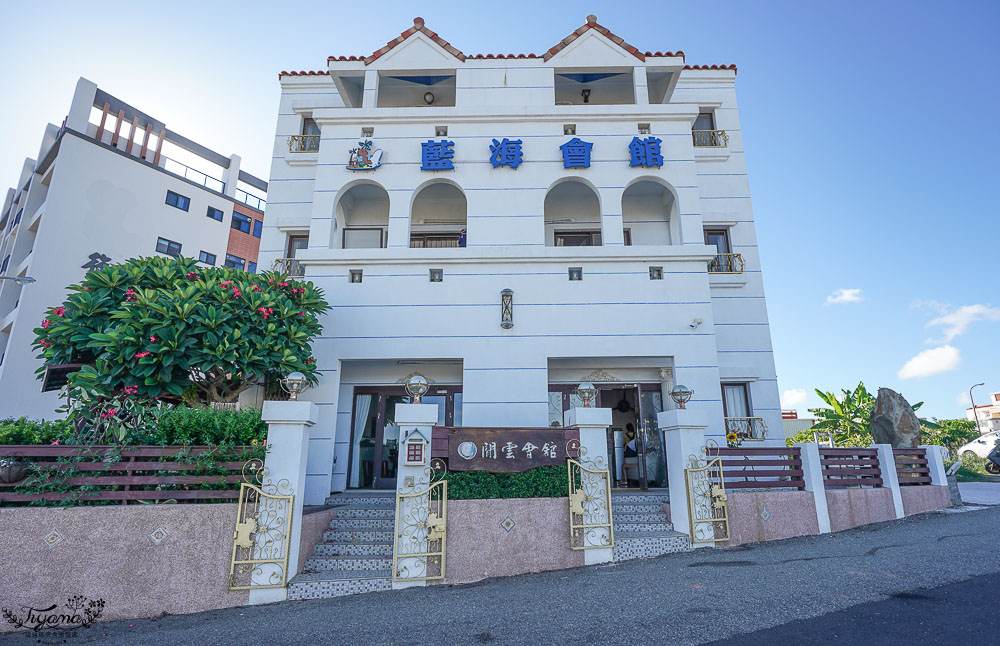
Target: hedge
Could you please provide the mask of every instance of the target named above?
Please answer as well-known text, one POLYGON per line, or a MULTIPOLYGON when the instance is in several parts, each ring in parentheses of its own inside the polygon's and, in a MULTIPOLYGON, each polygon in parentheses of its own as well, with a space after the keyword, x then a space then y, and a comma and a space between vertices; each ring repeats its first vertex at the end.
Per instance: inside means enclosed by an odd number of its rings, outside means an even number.
POLYGON ((544 466, 518 473, 492 473, 480 471, 449 472, 446 477, 448 482, 448 498, 452 500, 481 499, 531 498, 542 497, 564 497, 568 495, 568 479, 567 466, 544 466))

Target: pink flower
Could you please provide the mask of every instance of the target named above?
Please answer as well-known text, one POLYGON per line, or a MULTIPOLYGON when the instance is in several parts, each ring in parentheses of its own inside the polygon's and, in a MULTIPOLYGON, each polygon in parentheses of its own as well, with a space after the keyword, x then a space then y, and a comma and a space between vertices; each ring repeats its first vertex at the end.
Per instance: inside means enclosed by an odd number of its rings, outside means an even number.
POLYGON ((125 394, 130 395, 136 394, 138 391, 138 387, 133 385, 134 386, 126 386, 123 390, 125 394))
POLYGON ((233 295, 236 297, 242 296, 242 294, 239 290, 238 288, 234 287, 233 290, 233 295))
POLYGON ((129 288, 126 292, 126 301, 130 301, 134 300, 136 296, 136 292, 133 288, 129 288))
POLYGON ((84 291, 88 291, 89 289, 89 287, 85 286, 82 288, 84 291))
POLYGON ((63 317, 67 310, 65 307, 60 306, 54 309, 53 312, 54 315, 59 317, 63 317))
POLYGON ((151 342, 156 342, 156 337, 154 336, 150 336, 149 338, 151 342))
POLYGON ((41 324, 41 326, 43 329, 47 328, 51 325, 51 321, 47 319, 44 319, 41 324))
POLYGON ((150 355, 151 353, 147 351, 143 352, 139 352, 135 353, 135 357, 138 358, 142 358, 150 355))
POLYGON ((220 283, 221 288, 222 287, 226 287, 232 283, 232 281, 231 280, 227 280, 220 283))
POLYGON ((56 440, 56 441, 50 444, 50 446, 55 446, 59 445, 59 440, 56 440))
POLYGON ((186 277, 190 280, 196 280, 201 277, 195 272, 193 271, 186 273, 186 277))

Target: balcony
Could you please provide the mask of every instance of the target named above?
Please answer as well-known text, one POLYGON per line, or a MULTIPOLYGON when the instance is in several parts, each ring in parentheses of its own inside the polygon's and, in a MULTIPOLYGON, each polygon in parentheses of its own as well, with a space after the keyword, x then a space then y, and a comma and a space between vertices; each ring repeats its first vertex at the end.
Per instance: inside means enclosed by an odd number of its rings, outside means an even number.
POLYGON ((745 267, 745 263, 740 253, 725 253, 718 254, 708 263, 708 273, 713 274, 743 274, 745 267))
POLYGON ((291 135, 288 140, 289 148, 289 152, 294 153, 313 153, 318 152, 320 140, 320 135, 291 135))
POLYGON ((725 417, 725 424, 727 435, 736 434, 738 441, 761 441, 766 439, 767 430, 763 419, 759 417, 725 417))
POLYGON ((292 278, 302 278, 305 276, 304 267, 299 261, 293 258, 279 258, 274 261, 271 270, 286 274, 292 278))
POLYGON ((693 141, 693 145, 697 147, 720 148, 728 146, 729 138, 725 130, 692 130, 693 141))

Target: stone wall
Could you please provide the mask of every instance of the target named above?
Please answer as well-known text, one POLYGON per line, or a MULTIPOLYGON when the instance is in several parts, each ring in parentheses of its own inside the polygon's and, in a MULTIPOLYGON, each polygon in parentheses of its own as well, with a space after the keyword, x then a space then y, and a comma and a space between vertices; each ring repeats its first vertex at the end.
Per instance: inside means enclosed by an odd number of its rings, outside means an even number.
POLYGON ((792 490, 767 490, 765 491, 747 491, 727 492, 730 529, 730 541, 720 545, 733 546, 744 543, 784 539, 796 536, 819 534, 819 529, 812 492, 792 490))
POLYGON ((448 502, 447 523, 446 583, 463 583, 476 581, 486 578, 575 567, 584 565, 584 551, 570 550, 569 542, 568 498, 530 498, 522 499, 456 500, 448 502), (512 522, 507 530, 502 525, 508 516, 512 522))
POLYGON ((892 491, 888 488, 850 488, 848 489, 827 489, 826 494, 831 527, 831 531, 839 531, 866 524, 896 519, 892 496, 892 491))
MULTIPOLYGON (((180 614, 247 604, 249 592, 227 590, 236 510, 236 504, 163 504, 159 505, 126 505, 65 508, 0 508, 0 561, 3 565, 3 575, 0 579, 0 607, 19 608, 26 605, 39 608, 62 603, 76 594, 105 601, 102 620, 149 617, 165 613, 180 614)), ((3 621, 0 632, 12 627, 3 621)))
POLYGON ((901 487, 900 491, 905 515, 917 514, 950 506, 951 502, 948 486, 922 485, 924 486, 913 486, 901 487))

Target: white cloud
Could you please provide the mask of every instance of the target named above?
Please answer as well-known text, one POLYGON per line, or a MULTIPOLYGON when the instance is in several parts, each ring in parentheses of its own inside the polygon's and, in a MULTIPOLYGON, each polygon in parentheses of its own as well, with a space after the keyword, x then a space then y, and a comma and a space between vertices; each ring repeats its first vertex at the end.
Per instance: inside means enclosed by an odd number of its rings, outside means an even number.
POLYGON ((865 300, 861 294, 862 288, 841 288, 836 290, 827 297, 825 305, 844 303, 856 303, 865 300))
POLYGON ((951 306, 945 303, 930 299, 917 299, 910 304, 910 308, 934 312, 939 315, 947 314, 951 306))
POLYGON ((930 376, 938 373, 950 371, 956 369, 960 362, 960 350, 947 344, 939 347, 925 350, 919 353, 905 363, 903 367, 898 371, 897 376, 901 379, 909 379, 930 376))
POLYGON ((799 389, 788 389, 783 391, 780 399, 782 409, 795 409, 800 405, 804 404, 807 398, 807 393, 805 389, 799 389))
POLYGON ((927 323, 926 327, 935 327, 939 326, 943 328, 944 336, 942 340, 933 342, 939 342, 948 343, 956 337, 966 332, 969 326, 976 321, 1000 321, 1000 308, 979 304, 962 306, 952 311, 945 313, 927 323))
POLYGON ((960 392, 956 397, 956 403, 961 407, 966 408, 971 406, 971 402, 968 392, 960 392))

